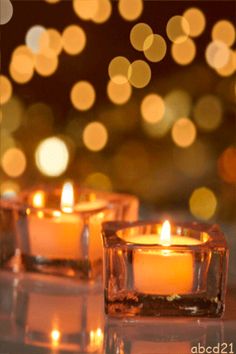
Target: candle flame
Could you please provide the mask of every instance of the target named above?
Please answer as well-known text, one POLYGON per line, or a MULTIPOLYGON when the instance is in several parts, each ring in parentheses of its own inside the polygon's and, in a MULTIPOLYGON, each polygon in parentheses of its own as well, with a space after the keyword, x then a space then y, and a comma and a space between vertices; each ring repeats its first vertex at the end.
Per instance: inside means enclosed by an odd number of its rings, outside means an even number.
POLYGON ((33 207, 37 208, 41 208, 45 206, 45 193, 42 191, 37 191, 33 196, 32 202, 33 206, 33 207))
POLYGON ((50 336, 51 336, 52 343, 53 347, 57 347, 59 343, 61 335, 60 331, 56 329, 53 329, 51 332, 50 336))
POLYGON ((62 189, 61 202, 61 207, 62 211, 66 213, 70 213, 73 211, 74 205, 74 192, 72 183, 68 182, 65 182, 62 189))
POLYGON ((169 221, 167 220, 163 223, 161 231, 160 238, 162 245, 167 246, 169 246, 171 243, 171 226, 169 221))

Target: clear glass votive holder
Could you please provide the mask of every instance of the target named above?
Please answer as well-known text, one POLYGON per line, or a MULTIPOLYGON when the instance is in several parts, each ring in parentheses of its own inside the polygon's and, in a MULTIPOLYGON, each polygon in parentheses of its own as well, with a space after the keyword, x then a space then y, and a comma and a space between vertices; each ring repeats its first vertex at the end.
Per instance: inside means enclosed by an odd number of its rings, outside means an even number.
POLYGON ((142 316, 190 316, 221 317, 224 311, 228 262, 228 251, 226 241, 223 234, 218 226, 194 223, 180 223, 172 226, 173 243, 165 244, 156 243, 152 241, 148 245, 148 239, 160 239, 162 226, 160 222, 143 222, 130 223, 120 222, 108 222, 103 225, 104 261, 105 312, 110 316, 119 317, 142 316), (147 241, 145 245, 143 240, 147 241))
POLYGON ((129 195, 103 192, 82 188, 74 188, 74 205, 72 210, 61 207, 62 187, 50 188, 43 186, 24 191, 14 200, 0 200, 0 215, 7 227, 0 229, 0 241, 4 245, 0 251, 0 267, 9 268, 15 271, 21 270, 41 272, 50 274, 81 278, 82 279, 94 279, 102 275, 102 267, 103 249, 101 233, 101 225, 103 221, 118 220, 136 220, 138 216, 138 201, 136 197, 129 195))

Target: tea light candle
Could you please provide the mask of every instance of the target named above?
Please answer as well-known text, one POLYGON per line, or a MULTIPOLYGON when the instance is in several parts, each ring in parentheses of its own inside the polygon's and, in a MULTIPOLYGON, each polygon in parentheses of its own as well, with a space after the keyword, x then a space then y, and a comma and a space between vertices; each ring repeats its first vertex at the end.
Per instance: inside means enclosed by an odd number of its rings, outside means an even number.
MULTIPOLYGON (((83 250, 80 246, 81 236, 84 225, 84 220, 81 214, 84 213, 89 213, 101 210, 108 205, 106 201, 101 199, 89 201, 84 201, 79 203, 74 206, 74 193, 72 184, 68 182, 64 184, 61 196, 61 210, 49 210, 49 216, 42 210, 29 215, 29 233, 31 254, 42 256, 47 258, 62 259, 73 259, 83 258, 83 250)), ((43 191, 38 191, 33 197, 33 206, 40 209, 45 208, 45 197, 43 191)), ((101 244, 100 228, 100 224, 96 224, 91 235, 90 233, 89 247, 91 247, 93 243, 92 238, 99 238, 101 244)))
POLYGON ((174 251, 171 250, 171 244, 176 245, 196 245, 201 243, 199 240, 188 237, 175 235, 171 235, 170 225, 167 220, 163 225, 162 230, 160 235, 151 234, 137 235, 129 235, 127 240, 125 241, 142 245, 164 245, 162 250, 142 248, 135 250, 133 257, 134 289, 140 293, 149 294, 167 295, 172 294, 190 294, 193 286, 194 272, 194 263, 191 251, 183 253, 174 251))

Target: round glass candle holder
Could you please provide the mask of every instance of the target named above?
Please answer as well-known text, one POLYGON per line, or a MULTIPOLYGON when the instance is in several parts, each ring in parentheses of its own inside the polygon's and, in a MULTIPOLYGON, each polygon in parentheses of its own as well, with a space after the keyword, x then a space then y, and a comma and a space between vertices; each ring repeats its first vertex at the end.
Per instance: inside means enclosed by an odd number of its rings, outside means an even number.
POLYGON ((106 221, 117 220, 136 220, 138 216, 138 199, 130 195, 101 192, 83 188, 75 189, 74 204, 73 211, 67 212, 60 208, 62 188, 46 188, 42 186, 25 191, 14 200, 0 200, 0 215, 1 219, 0 240, 1 245, 0 256, 0 266, 17 271, 21 270, 41 272, 51 274, 88 279, 94 279, 102 275, 102 269, 103 247, 101 233, 101 224, 106 221), (39 196, 38 205, 35 196, 39 196))
POLYGON ((172 225, 172 243, 165 245, 158 243, 162 226, 160 222, 144 222, 131 223, 119 222, 108 222, 103 225, 104 257, 105 305, 105 310, 108 315, 116 317, 145 316, 194 316, 221 317, 224 311, 227 273, 228 265, 228 250, 224 236, 217 225, 212 226, 204 224, 192 223, 185 223, 172 225), (156 240, 155 244, 153 238, 156 234, 156 240))

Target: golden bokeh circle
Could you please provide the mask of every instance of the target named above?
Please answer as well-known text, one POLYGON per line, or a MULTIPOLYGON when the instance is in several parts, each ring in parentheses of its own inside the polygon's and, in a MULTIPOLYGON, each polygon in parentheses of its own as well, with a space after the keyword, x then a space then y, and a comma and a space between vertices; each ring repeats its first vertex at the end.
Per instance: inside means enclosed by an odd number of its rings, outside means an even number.
POLYGON ((220 20, 213 26, 212 33, 212 39, 218 41, 224 42, 227 46, 231 46, 235 42, 236 34, 234 25, 229 21, 227 20, 220 20))
POLYGON ((206 60, 209 65, 210 66, 215 69, 220 69, 224 67, 228 63, 230 55, 230 51, 227 45, 223 42, 218 40, 213 40, 215 41, 210 42, 207 47, 205 53, 206 60))
POLYGON ((26 166, 26 158, 24 153, 21 149, 14 147, 5 151, 5 152, 2 157, 1 163, 3 171, 9 176, 13 178, 20 177, 18 176, 22 175, 25 170, 26 166))
POLYGON ((83 132, 83 142, 87 149, 91 150, 92 151, 99 151, 103 149, 106 145, 108 140, 108 135, 106 127, 101 123, 99 122, 94 121, 94 122, 89 123, 85 128, 83 132))
MULTIPOLYGON (((5 129, 8 133, 11 133, 17 130, 20 126, 22 122, 24 114, 24 107, 22 102, 18 97, 14 96, 7 102, 7 103, 2 106, 2 119, 1 128, 5 129)), ((1 144, 5 143, 4 142, 1 141, 1 144)))
POLYGON ((236 71, 236 52, 230 49, 229 55, 229 59, 227 63, 222 67, 218 69, 216 69, 217 73, 221 76, 225 77, 230 76, 236 71))
POLYGON ((194 119, 199 127, 200 128, 206 131, 211 131, 217 128, 218 128, 222 121, 223 111, 222 104, 219 98, 213 95, 206 95, 204 96, 203 96, 199 99, 194 107, 193 112, 194 119))
POLYGON ((183 42, 188 38, 190 31, 190 27, 188 21, 182 16, 177 15, 172 17, 171 17, 168 22, 166 28, 166 32, 169 39, 174 43, 179 43, 183 42))
POLYGON ((226 149, 223 152, 220 156, 218 162, 218 171, 220 176, 225 182, 230 183, 236 183, 236 148, 232 146, 231 146, 226 149))
POLYGON ((151 71, 150 67, 145 61, 141 60, 137 60, 133 62, 132 63, 129 67, 128 72, 129 81, 133 87, 140 88, 147 86, 151 79, 151 71))
POLYGON ((157 34, 151 34, 145 39, 144 46, 144 54, 147 59, 152 62, 157 62, 161 61, 164 57, 166 53, 167 49, 167 46, 165 41, 163 37, 157 34))
POLYGON ((189 35, 192 37, 196 37, 200 35, 204 30, 206 25, 206 21, 204 13, 198 8, 189 8, 184 12, 183 16, 187 21, 189 24, 189 35))
POLYGON ((60 54, 62 50, 62 38, 60 33, 56 29, 50 28, 52 29, 48 29, 44 32, 42 34, 40 38, 40 53, 43 54, 51 53, 55 55, 56 56, 60 54))
POLYGON ((42 76, 49 76, 53 74, 54 74, 58 67, 58 57, 54 55, 46 55, 40 54, 35 57, 35 68, 36 72, 42 76))
POLYGON ((189 202, 190 210, 193 216, 194 216, 199 219, 203 220, 207 220, 211 218, 215 214, 217 207, 217 199, 214 193, 211 189, 205 187, 201 187, 196 189, 195 189, 191 195, 189 202))
POLYGON ((89 110, 93 105, 95 103, 96 95, 95 89, 91 83, 87 81, 80 81, 75 84, 74 85, 71 90, 70 96, 72 104, 76 109, 83 111, 89 110))
POLYGON ((111 80, 108 82, 107 89, 107 94, 110 100, 115 104, 121 105, 126 103, 130 99, 132 92, 132 88, 129 82, 126 82, 122 84, 118 84, 115 82, 111 80))
POLYGON ((96 14, 98 10, 98 0, 73 0, 73 8, 78 17, 79 17, 84 20, 89 20, 93 18, 96 14))
POLYGON ((142 117, 146 122, 151 124, 156 123, 162 120, 165 112, 165 105, 164 101, 161 96, 158 95, 154 93, 145 96, 141 103, 141 113, 142 117))
POLYGON ((62 43, 64 51, 68 54, 72 55, 76 55, 82 52, 85 47, 86 43, 86 36, 84 30, 80 27, 76 25, 71 25, 67 27, 63 30, 62 37, 62 43))
POLYGON ((191 63, 194 59, 196 55, 196 46, 194 42, 191 38, 187 38, 186 40, 180 43, 173 43, 171 48, 171 52, 172 56, 176 63, 177 63, 180 65, 187 65, 191 63))
POLYGON ((113 83, 119 84, 123 84, 128 81, 128 79, 130 64, 129 60, 125 57, 121 56, 116 56, 118 57, 114 57, 110 62, 108 68, 108 73, 111 80, 115 82, 113 83))
POLYGON ((127 20, 128 21, 133 21, 137 19, 142 14, 143 8, 143 0, 119 0, 118 7, 119 12, 123 19, 127 20))
MULTIPOLYGON (((148 24, 144 23, 136 23, 138 24, 134 25, 130 33, 130 41, 132 45, 135 49, 139 51, 143 51, 144 47, 144 43, 147 37, 154 33, 153 32, 151 28, 148 24)), ((148 48, 149 47, 145 48, 148 49, 148 48)))
POLYGON ((0 75, 0 103, 1 105, 4 104, 9 101, 12 95, 12 91, 13 91, 11 82, 10 81, 6 76, 2 75, 0 75))
POLYGON ((172 138, 176 145, 180 146, 178 147, 186 148, 193 144, 196 138, 196 129, 194 124, 190 119, 186 118, 179 118, 174 124, 172 128, 171 135, 172 133, 172 138))
POLYGON ((35 25, 30 28, 29 29, 26 34, 25 39, 26 46, 34 53, 39 53, 40 49, 40 39, 42 35, 46 30, 43 26, 39 25, 35 25))
POLYGON ((111 0, 98 0, 98 8, 95 14, 92 18, 92 21, 98 24, 101 24, 105 22, 110 18, 112 11, 112 5, 110 1, 111 0))

